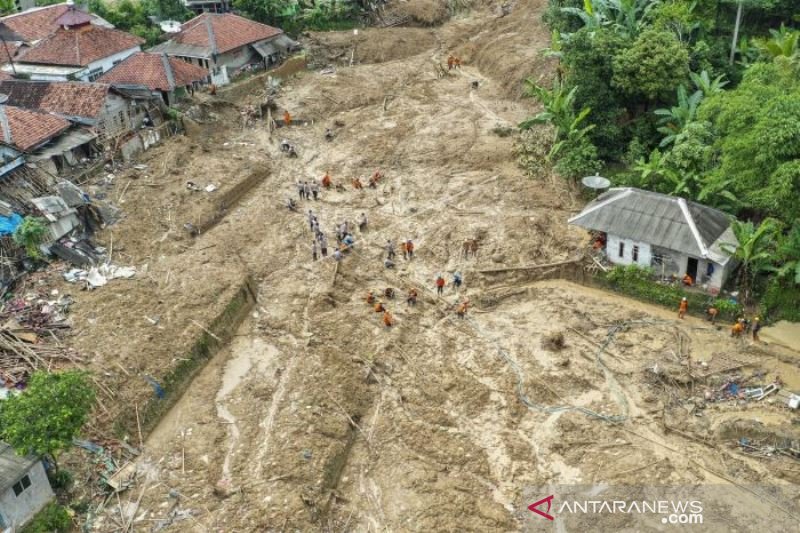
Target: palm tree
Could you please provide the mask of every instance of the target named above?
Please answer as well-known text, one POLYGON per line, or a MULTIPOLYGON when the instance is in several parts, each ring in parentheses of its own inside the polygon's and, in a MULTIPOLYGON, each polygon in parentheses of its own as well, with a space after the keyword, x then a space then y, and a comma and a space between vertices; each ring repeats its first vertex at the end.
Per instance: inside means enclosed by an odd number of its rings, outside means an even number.
POLYGON ((703 93, 700 89, 688 97, 686 89, 682 84, 677 89, 678 104, 668 109, 663 108, 655 110, 654 114, 662 117, 659 121, 660 126, 657 130, 666 136, 661 142, 659 146, 664 147, 674 142, 676 137, 695 119, 698 107, 703 98, 703 93))
POLYGON ((780 233, 780 222, 772 218, 767 218, 757 226, 751 221, 734 221, 731 228, 739 244, 727 243, 722 243, 722 249, 739 263, 737 282, 742 294, 742 302, 746 304, 750 303, 753 283, 758 274, 774 269, 773 264, 777 239, 780 233))

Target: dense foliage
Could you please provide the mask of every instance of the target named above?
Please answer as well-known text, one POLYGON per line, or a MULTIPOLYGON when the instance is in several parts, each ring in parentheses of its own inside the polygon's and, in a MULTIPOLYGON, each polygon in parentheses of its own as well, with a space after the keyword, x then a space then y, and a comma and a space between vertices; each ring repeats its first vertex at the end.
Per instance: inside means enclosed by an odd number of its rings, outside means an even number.
POLYGON ((234 7, 245 16, 264 23, 280 27, 291 34, 306 30, 339 30, 348 29, 355 26, 367 3, 356 0, 234 0, 234 7))
POLYGON ((65 533, 71 530, 72 524, 72 520, 68 511, 66 508, 52 501, 40 511, 29 524, 24 527, 21 533, 65 533))
POLYGON ((172 20, 183 21, 187 20, 192 16, 192 12, 187 9, 181 0, 89 0, 89 7, 90 11, 105 19, 118 28, 138 36, 146 40, 146 45, 151 46, 157 43, 161 32, 159 26, 152 23, 149 17, 153 17, 158 20, 172 20))
POLYGON ((684 291, 680 285, 672 284, 663 284, 654 282, 655 275, 651 269, 631 265, 614 267, 600 279, 614 289, 627 295, 647 302, 677 309, 682 298, 686 297, 689 304, 689 312, 699 316, 704 315, 707 309, 712 306, 718 309, 721 318, 736 319, 741 313, 741 306, 723 298, 712 298, 700 293, 684 291))
POLYGON ((747 302, 760 295, 775 303, 769 310, 774 317, 783 305, 800 306, 798 299, 787 301, 779 295, 800 293, 800 146, 800 25, 794 0, 720 0, 712 3, 689 0, 551 0, 545 18, 554 35, 548 53, 560 59, 555 88, 529 87, 528 95, 540 101, 545 111, 520 125, 525 129, 543 121, 555 125, 554 147, 546 156, 562 176, 571 180, 586 175, 602 164, 616 185, 633 186, 686 198, 716 207, 740 218, 734 228, 741 245, 730 251, 741 265, 734 279, 747 302), (551 108, 553 101, 562 105, 555 113, 551 108), (573 128, 564 125, 579 118, 573 128))
POLYGON ((70 446, 85 422, 94 402, 95 394, 84 372, 70 371, 58 373, 50 373, 43 371, 36 371, 32 376, 25 391, 17 396, 12 396, 0 403, 0 439, 8 443, 20 454, 47 455, 55 462, 59 453, 70 446))

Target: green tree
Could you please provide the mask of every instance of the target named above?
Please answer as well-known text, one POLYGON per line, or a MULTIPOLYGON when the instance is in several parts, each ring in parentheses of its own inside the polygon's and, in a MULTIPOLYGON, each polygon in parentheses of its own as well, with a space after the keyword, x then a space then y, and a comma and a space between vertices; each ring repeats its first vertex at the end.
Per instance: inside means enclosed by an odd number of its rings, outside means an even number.
POLYGON ((0 15, 4 16, 15 13, 17 11, 16 4, 14 0, 0 0, 0 15))
POLYGON ((48 232, 48 228, 45 219, 38 217, 26 217, 20 225, 18 226, 13 234, 13 239, 15 243, 25 248, 27 255, 33 259, 38 259, 42 256, 38 247, 43 243, 48 232))
POLYGON ((85 373, 78 371, 69 371, 58 373, 50 373, 43 371, 37 371, 31 377, 24 393, 18 396, 13 396, 0 403, 0 437, 14 448, 19 454, 33 454, 49 456, 57 466, 57 457, 60 452, 72 445, 72 439, 77 436, 79 431, 85 422, 94 402, 95 394, 85 373))
POLYGON ((291 0, 234 0, 233 4, 237 10, 239 10, 248 17, 263 23, 276 26, 280 24, 287 10, 291 8, 292 4, 297 5, 291 0))
POLYGON ((800 217, 800 206, 796 200, 800 192, 800 122, 800 85, 796 71, 787 64, 777 63, 756 63, 748 69, 742 82, 736 89, 710 96, 703 101, 698 110, 698 119, 709 121, 714 125, 716 140, 715 145, 720 164, 713 172, 720 178, 735 178, 731 185, 732 191, 742 202, 744 208, 750 211, 779 218, 788 224, 800 217))
POLYGON ((588 135, 593 144, 597 147, 600 157, 606 159, 619 158, 627 140, 622 121, 626 115, 625 102, 622 94, 611 85, 613 74, 613 58, 630 45, 630 41, 616 34, 610 29, 602 29, 592 34, 588 30, 582 29, 574 34, 564 46, 563 59, 566 74, 564 80, 568 87, 577 87, 574 105, 576 109, 591 109, 586 121, 596 126, 588 135))
POLYGON ((689 57, 687 48, 670 32, 654 29, 648 29, 640 34, 629 49, 624 50, 615 57, 613 63, 614 74, 611 84, 633 97, 642 98, 646 101, 665 101, 669 99, 675 87, 687 81, 689 76, 689 57))
POLYGON ((742 300, 746 305, 752 302, 752 288, 757 275, 774 269, 775 250, 781 227, 780 222, 771 218, 766 218, 760 225, 756 225, 751 221, 741 221, 735 220, 732 225, 733 232, 738 242, 738 246, 731 243, 722 243, 723 250, 730 255, 739 263, 737 280, 737 284, 742 294, 742 300))
POLYGON ((777 248, 776 271, 779 278, 790 281, 789 283, 800 286, 800 221, 795 221, 793 227, 786 235, 781 238, 777 248))

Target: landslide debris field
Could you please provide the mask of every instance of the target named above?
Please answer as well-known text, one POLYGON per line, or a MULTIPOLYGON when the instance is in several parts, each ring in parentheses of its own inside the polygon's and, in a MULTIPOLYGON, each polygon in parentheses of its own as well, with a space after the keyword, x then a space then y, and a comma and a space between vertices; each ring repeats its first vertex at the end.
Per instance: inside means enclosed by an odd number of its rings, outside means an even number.
POLYGON ((116 261, 139 267, 139 277, 75 296, 75 341, 104 386, 94 428, 100 432, 154 393, 142 376, 159 378, 176 365, 249 275, 257 283, 257 303, 228 346, 214 357, 145 441, 134 487, 109 502, 92 524, 99 531, 118 531, 123 520, 136 530, 213 531, 513 531, 532 527, 526 508, 532 487, 555 483, 725 485, 738 493, 743 508, 719 511, 747 517, 755 530, 796 523, 800 464, 787 454, 745 455, 735 442, 773 443, 799 437, 783 399, 713 401, 727 377, 739 374, 766 385, 779 373, 789 389, 800 389, 796 355, 730 338, 727 330, 562 280, 538 281, 535 272, 497 269, 570 260, 587 240, 564 222, 582 204, 554 177, 526 178, 515 162, 512 137, 497 134, 531 114, 534 103, 519 100, 517 81, 530 73, 547 76, 549 66, 536 51, 549 42, 539 20, 544 2, 520 2, 506 18, 479 12, 435 29, 362 30, 349 67, 352 34, 313 34, 312 63, 335 65, 335 72, 307 71, 282 82, 277 107, 313 124, 270 130, 262 119, 245 126, 241 112, 264 101, 264 85, 238 98, 208 97, 189 115, 197 119, 184 135, 148 152, 141 166, 95 187, 119 202, 127 216, 101 236, 112 243, 116 261), (307 210, 312 208, 332 245, 336 225, 366 212, 370 225, 341 263, 312 260, 307 210), (294 181, 320 179, 327 170, 344 191, 323 191, 320 201, 300 201, 300 214, 283 208, 286 196, 297 198, 294 181), (386 271, 382 246, 387 238, 415 240, 415 258, 386 271), (384 302, 397 321, 390 329, 363 299, 368 291, 394 287, 398 297, 384 302), (786 486, 790 503, 738 488, 759 484, 786 486), (386 174, 377 189, 353 190, 350 178, 367 178, 377 167, 386 174), (466 66, 442 77, 438 68, 452 51, 460 55, 466 66), (284 138, 297 145, 298 158, 287 158, 278 148, 284 138), (436 273, 445 273, 449 284, 440 298, 433 290, 436 273), (478 239, 477 257, 463 257, 464 240, 478 239), (405 304, 405 292, 414 285, 421 295, 415 308, 405 304), (463 320, 453 310, 467 296, 474 305, 463 320), (186 181, 220 187, 213 193, 187 190, 186 181), (455 270, 463 271, 466 283, 457 292, 449 282, 455 270), (328 127, 337 132, 333 141, 323 139, 328 127))

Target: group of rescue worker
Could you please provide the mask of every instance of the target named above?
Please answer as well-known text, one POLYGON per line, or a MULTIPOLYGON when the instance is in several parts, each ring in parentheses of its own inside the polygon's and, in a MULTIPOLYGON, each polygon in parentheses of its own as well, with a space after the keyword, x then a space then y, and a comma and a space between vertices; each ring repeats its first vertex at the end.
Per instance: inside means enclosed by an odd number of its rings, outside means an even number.
MULTIPOLYGON (((731 328, 731 337, 742 337, 749 333, 752 334, 753 341, 760 342, 759 333, 762 327, 759 316, 755 316, 752 323, 744 317, 739 317, 731 328)), ((719 309, 712 305, 706 309, 706 314, 707 320, 714 324, 719 313, 719 309)), ((684 296, 679 303, 678 318, 683 320, 688 310, 688 299, 684 296)))

